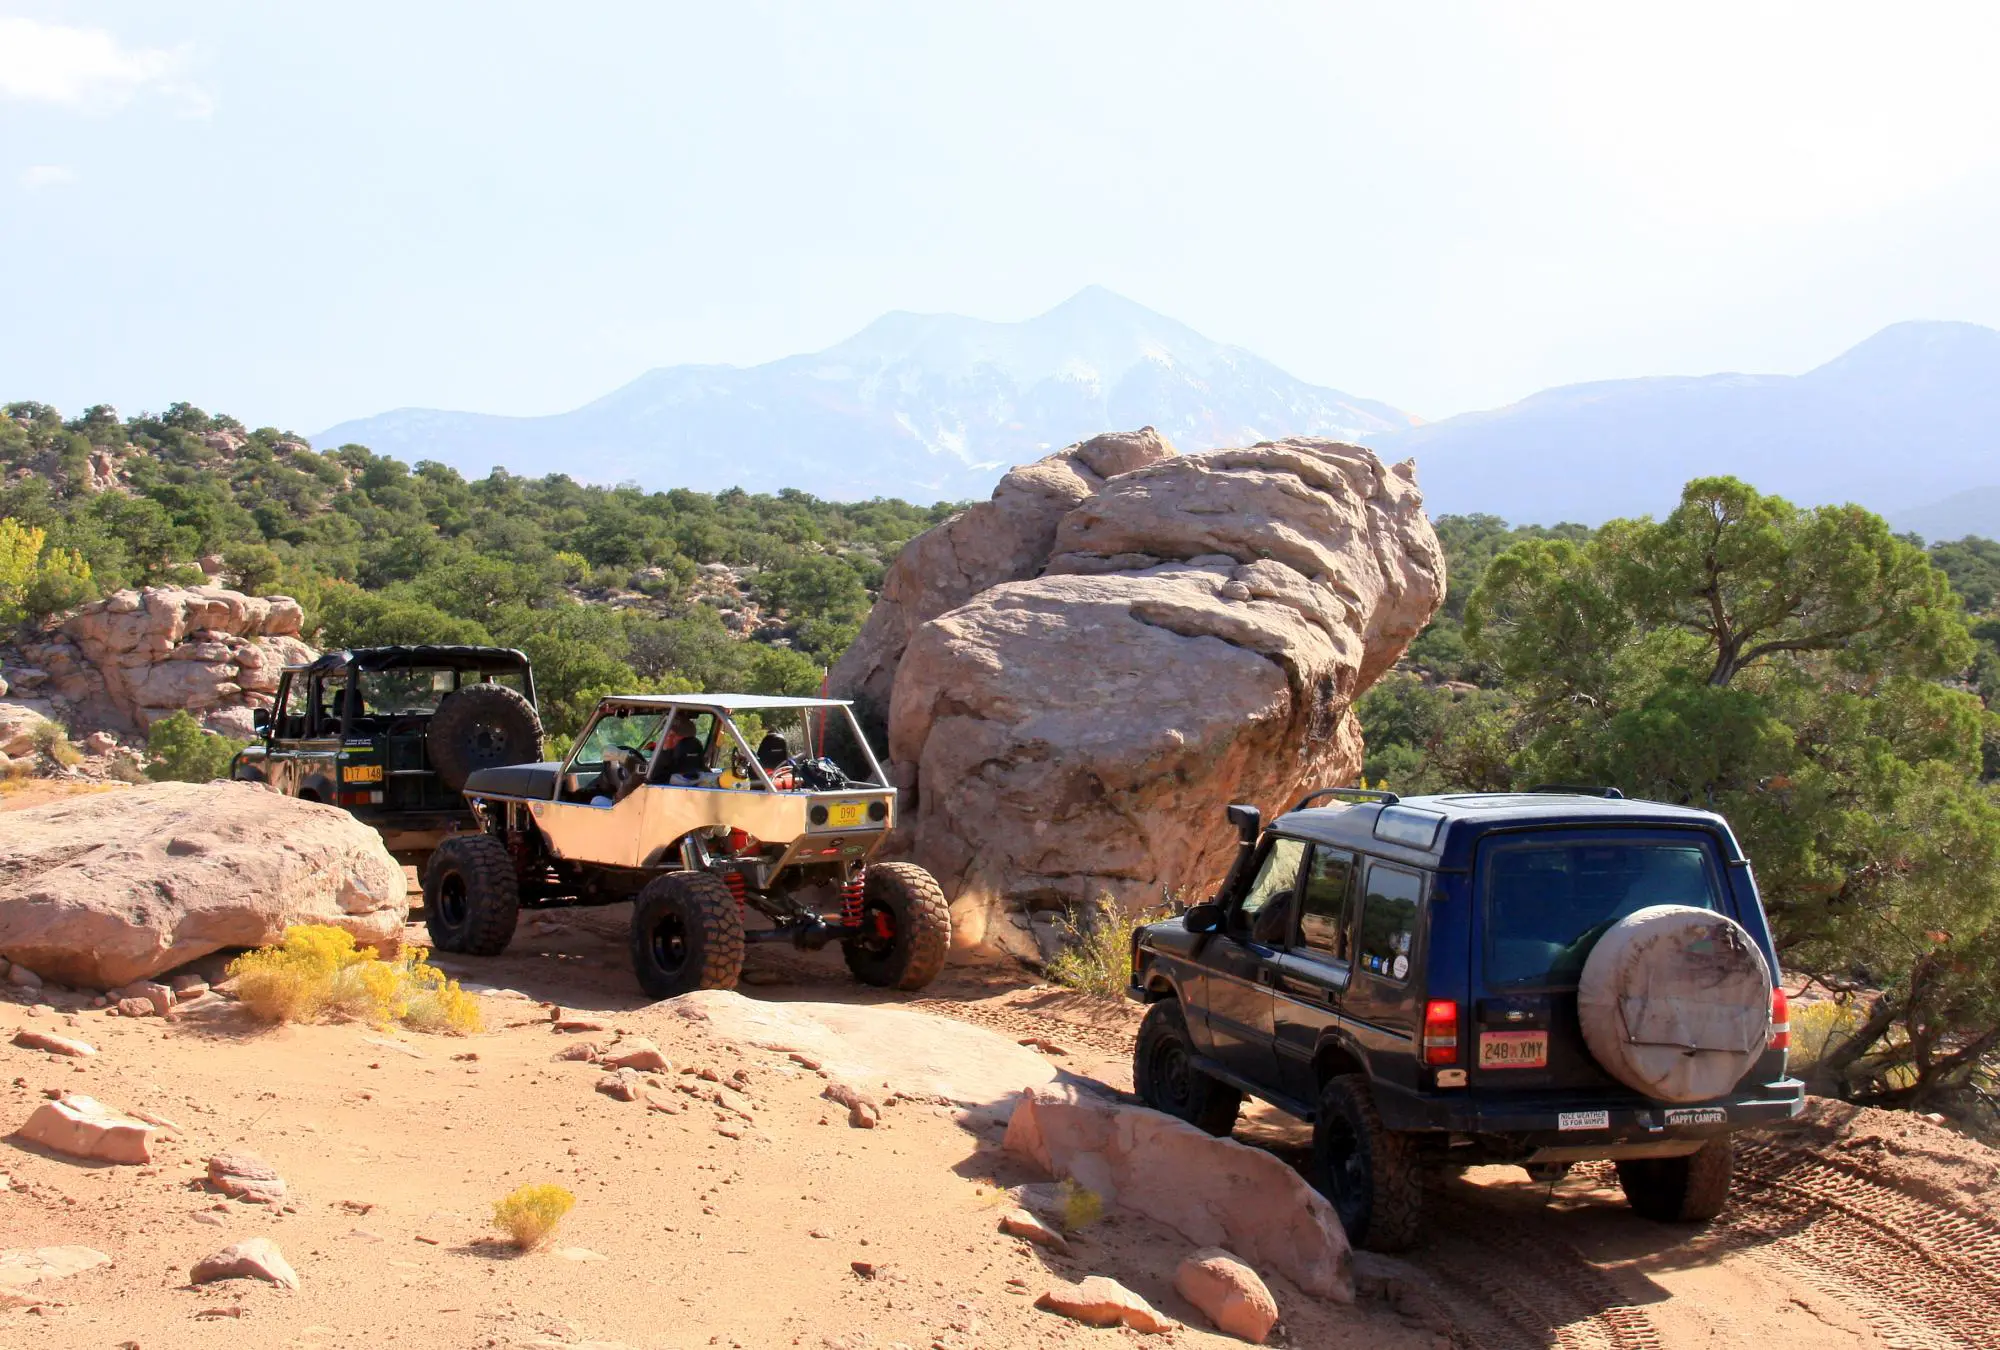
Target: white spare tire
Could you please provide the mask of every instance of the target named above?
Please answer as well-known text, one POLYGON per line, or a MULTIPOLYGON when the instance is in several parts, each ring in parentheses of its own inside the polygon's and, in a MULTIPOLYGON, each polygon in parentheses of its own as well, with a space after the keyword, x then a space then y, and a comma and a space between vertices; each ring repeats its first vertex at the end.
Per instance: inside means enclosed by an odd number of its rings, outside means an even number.
POLYGON ((1764 1052, 1771 1034, 1771 976, 1762 954, 1744 927, 1724 915, 1691 906, 1657 905, 1637 911, 1610 927, 1594 945, 1581 974, 1578 1009, 1584 1041, 1600 1065, 1619 1081, 1655 1100, 1672 1103, 1699 1103, 1727 1094, 1764 1052))

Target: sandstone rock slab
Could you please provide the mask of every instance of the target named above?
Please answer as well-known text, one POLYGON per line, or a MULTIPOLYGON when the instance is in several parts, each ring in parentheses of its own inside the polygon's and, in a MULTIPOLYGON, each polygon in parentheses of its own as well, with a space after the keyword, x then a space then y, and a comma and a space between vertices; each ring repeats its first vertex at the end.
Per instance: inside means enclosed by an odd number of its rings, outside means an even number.
POLYGON ((37 1288, 112 1262, 110 1255, 85 1246, 67 1245, 35 1248, 13 1248, 0 1250, 0 1307, 19 1306, 34 1303, 37 1288))
POLYGON ((287 1197, 288 1188, 276 1168, 255 1154, 245 1151, 233 1150, 212 1156, 207 1163, 208 1181, 217 1191, 252 1203, 279 1204, 287 1197))
POLYGON ((1209 1247, 1195 1251, 1182 1260, 1175 1273, 1174 1288, 1216 1326, 1218 1330, 1254 1344, 1264 1344, 1279 1320, 1279 1309, 1268 1287, 1252 1268, 1224 1248, 1209 1247))
POLYGON ((363 945, 386 945, 399 940, 408 909, 404 874, 373 832, 335 808, 273 794, 256 785, 160 783, 63 800, 11 813, 0 837, 0 954, 48 979, 103 990, 123 986, 220 949, 275 944, 289 925, 316 923, 343 927, 363 945))
POLYGON ((93 1098, 80 1094, 42 1103, 19 1129, 17 1137, 72 1157, 121 1164, 142 1164, 151 1161, 150 1141, 157 1127, 107 1107, 93 1098))
POLYGON ((884 1091, 944 1100, 973 1108, 974 1119, 1002 1120, 1020 1089, 1053 1083, 1058 1073, 1044 1058, 994 1032, 963 1022, 891 1007, 816 1003, 761 1003, 733 991, 698 991, 659 1003, 642 1013, 677 1017, 698 1024, 709 1035, 782 1054, 796 1052, 814 1060, 832 1078, 852 1083, 889 1084, 884 1091))
POLYGON ((1053 1177, 1070 1177, 1110 1205, 1122 1206, 1168 1225, 1199 1246, 1225 1248, 1246 1263, 1282 1274, 1307 1293, 1351 1303, 1353 1296, 1350 1246, 1329 1202, 1273 1154, 1226 1139, 1217 1139, 1186 1123, 1147 1108, 1117 1104, 1064 1087, 1023 1092, 1009 1122, 1003 1147, 1053 1177))

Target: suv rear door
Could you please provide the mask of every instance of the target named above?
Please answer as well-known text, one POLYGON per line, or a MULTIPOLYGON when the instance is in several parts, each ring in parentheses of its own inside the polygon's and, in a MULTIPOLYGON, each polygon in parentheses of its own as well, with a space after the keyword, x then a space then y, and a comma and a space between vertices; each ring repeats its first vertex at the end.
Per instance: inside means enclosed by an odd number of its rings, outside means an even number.
POLYGON ((1489 833, 1479 842, 1474 859, 1470 1081, 1478 1091, 1599 1090, 1614 1097, 1631 1094, 1597 1064, 1584 1043, 1577 1012, 1577 989, 1582 966, 1597 936, 1619 919, 1651 904, 1680 903, 1732 913, 1721 856, 1711 835, 1700 829, 1553 828, 1489 833))

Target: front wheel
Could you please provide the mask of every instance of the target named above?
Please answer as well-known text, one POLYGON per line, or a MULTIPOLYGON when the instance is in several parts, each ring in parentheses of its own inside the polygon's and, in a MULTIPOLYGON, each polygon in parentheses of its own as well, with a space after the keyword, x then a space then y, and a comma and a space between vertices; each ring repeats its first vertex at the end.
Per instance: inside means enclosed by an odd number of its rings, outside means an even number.
POLYGON ((1697 1223, 1715 1219, 1726 1205, 1733 1172, 1734 1155, 1732 1138, 1712 1139, 1695 1152, 1681 1157, 1619 1160, 1615 1165, 1618 1177, 1631 1209, 1647 1218, 1668 1223, 1697 1223))
POLYGON ((502 840, 490 834, 470 833, 449 837, 432 853, 422 872, 426 925, 434 947, 441 951, 486 956, 499 955, 509 945, 518 919, 519 887, 511 855, 502 840))
POLYGON ((640 891, 633 912, 630 947, 635 974, 643 990, 653 999, 668 999, 699 989, 734 989, 744 960, 744 933, 740 906, 732 891, 720 878, 701 872, 674 872, 653 879, 640 891))
POLYGON ((1153 1003, 1144 1017, 1136 1039, 1133 1074, 1137 1094, 1149 1107, 1187 1122, 1218 1138, 1231 1135, 1242 1104, 1242 1093, 1199 1070, 1194 1063, 1195 1053, 1180 1004, 1172 998, 1153 1003))
POLYGON ((913 991, 927 986, 943 970, 951 937, 951 911, 939 885, 924 868, 910 863, 891 862, 869 867, 865 875, 860 936, 843 940, 842 948, 851 973, 864 983, 879 987, 913 991))
POLYGON ((1414 1139, 1384 1127, 1366 1074, 1345 1074, 1332 1077, 1322 1089, 1314 1126, 1313 1155, 1317 1186, 1333 1206, 1353 1246, 1384 1252, 1406 1250, 1420 1239, 1423 1219, 1424 1176, 1414 1139))

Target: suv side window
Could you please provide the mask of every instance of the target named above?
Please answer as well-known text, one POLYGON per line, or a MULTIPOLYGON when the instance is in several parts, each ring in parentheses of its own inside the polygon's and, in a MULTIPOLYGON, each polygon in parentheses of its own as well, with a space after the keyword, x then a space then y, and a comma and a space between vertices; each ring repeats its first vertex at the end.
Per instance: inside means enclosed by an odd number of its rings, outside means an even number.
POLYGON ((1238 908, 1237 928, 1255 941, 1282 946, 1290 937, 1292 908, 1291 903, 1307 848, 1303 841, 1284 837, 1274 837, 1269 844, 1257 873, 1238 908))
POLYGON ((304 674, 289 677, 286 689, 286 695, 279 722, 279 736, 289 738, 302 738, 307 734, 308 718, 308 700, 307 695, 310 681, 304 674))
POLYGON ((1372 974, 1397 981, 1408 979, 1424 879, 1416 872, 1372 860, 1367 865, 1365 889, 1355 935, 1355 964, 1372 974))
POLYGON ((1355 865, 1354 854, 1320 845, 1314 849, 1305 885, 1301 910, 1301 933, 1305 948, 1343 963, 1350 959, 1350 937, 1348 923, 1349 898, 1355 865))

